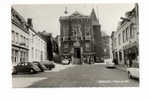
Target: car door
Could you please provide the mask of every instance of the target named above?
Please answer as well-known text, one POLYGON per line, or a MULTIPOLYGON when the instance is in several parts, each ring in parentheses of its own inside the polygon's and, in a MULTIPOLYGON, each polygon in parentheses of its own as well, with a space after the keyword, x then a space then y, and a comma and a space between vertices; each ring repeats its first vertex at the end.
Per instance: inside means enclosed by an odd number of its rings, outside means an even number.
POLYGON ((22 62, 20 63, 18 68, 20 72, 24 72, 24 67, 23 69, 24 63, 22 62))
POLYGON ((21 68, 23 72, 24 72, 28 71, 26 69, 26 62, 24 62, 21 64, 21 68))

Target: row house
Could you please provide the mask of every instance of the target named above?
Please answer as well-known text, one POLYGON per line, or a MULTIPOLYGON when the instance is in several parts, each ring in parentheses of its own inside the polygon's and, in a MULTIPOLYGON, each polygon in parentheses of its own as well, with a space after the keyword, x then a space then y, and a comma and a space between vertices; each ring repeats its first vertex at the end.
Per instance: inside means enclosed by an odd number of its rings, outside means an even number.
POLYGON ((38 33, 33 29, 32 21, 33 20, 29 18, 27 22, 25 20, 13 7, 11 10, 11 14, 12 30, 12 56, 11 54, 12 61, 12 65, 14 66, 20 62, 35 61, 39 61, 48 59, 47 58, 47 44, 45 40, 44 40, 40 34, 36 34, 38 33))
POLYGON ((41 33, 40 35, 40 33, 35 31, 33 27, 32 20, 31 18, 28 18, 27 24, 28 22, 29 35, 30 33, 29 38, 29 61, 40 61, 47 60, 47 42, 43 37, 41 33))
POLYGON ((122 21, 120 22, 118 27, 117 30, 118 31, 112 32, 111 39, 112 37, 112 45, 113 59, 116 64, 127 64, 128 60, 130 65, 133 63, 134 60, 140 61, 138 60, 139 56, 139 25, 138 6, 136 3, 135 6, 132 10, 125 13, 126 17, 125 18, 121 17, 122 21))
POLYGON ((27 24, 25 20, 16 10, 12 8, 11 10, 11 14, 12 30, 12 55, 11 54, 12 61, 12 65, 15 65, 20 62, 24 61, 28 61, 29 45, 29 32, 27 26, 27 24))

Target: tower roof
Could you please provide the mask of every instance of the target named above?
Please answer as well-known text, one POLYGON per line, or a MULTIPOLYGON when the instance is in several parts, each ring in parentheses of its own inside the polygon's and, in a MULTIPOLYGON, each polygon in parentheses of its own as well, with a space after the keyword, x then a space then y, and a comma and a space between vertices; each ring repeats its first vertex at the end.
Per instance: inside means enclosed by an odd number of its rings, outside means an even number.
POLYGON ((77 11, 75 11, 75 12, 70 15, 73 16, 85 16, 81 14, 77 11))
POLYGON ((100 25, 98 20, 96 16, 96 14, 94 8, 93 8, 90 16, 92 21, 92 24, 95 25, 100 25))

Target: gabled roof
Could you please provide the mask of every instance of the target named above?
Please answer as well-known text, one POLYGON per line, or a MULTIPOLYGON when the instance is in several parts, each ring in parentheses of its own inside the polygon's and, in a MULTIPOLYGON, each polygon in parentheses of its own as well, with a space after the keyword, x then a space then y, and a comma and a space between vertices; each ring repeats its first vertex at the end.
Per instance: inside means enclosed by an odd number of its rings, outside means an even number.
POLYGON ((69 16, 85 16, 81 14, 77 11, 76 11, 69 16))
POLYGON ((26 23, 25 18, 20 14, 12 7, 11 10, 11 14, 16 15, 15 18, 17 15, 17 17, 19 20, 20 21, 26 23))

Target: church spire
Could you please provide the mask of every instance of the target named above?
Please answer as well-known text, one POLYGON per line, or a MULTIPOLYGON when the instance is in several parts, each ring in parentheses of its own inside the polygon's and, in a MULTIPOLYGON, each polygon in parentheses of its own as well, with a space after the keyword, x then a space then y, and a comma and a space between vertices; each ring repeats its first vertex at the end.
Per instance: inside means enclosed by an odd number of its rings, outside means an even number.
POLYGON ((90 17, 92 21, 92 24, 95 25, 99 25, 99 21, 96 16, 96 14, 94 9, 93 7, 90 17))
POLYGON ((91 16, 94 20, 98 20, 97 19, 94 8, 92 8, 91 16))

